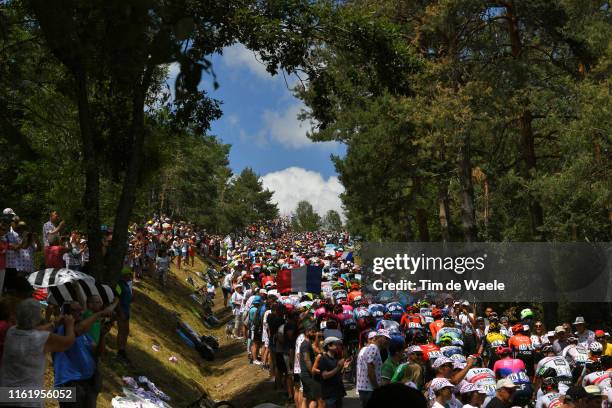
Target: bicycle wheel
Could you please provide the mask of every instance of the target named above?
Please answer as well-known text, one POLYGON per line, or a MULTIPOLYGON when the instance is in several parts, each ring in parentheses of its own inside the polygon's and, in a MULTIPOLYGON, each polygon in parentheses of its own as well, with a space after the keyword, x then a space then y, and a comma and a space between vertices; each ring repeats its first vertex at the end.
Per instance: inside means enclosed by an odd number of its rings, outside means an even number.
POLYGON ((226 401, 219 401, 221 402, 217 402, 214 406, 214 408, 234 408, 234 406, 230 403, 226 401))

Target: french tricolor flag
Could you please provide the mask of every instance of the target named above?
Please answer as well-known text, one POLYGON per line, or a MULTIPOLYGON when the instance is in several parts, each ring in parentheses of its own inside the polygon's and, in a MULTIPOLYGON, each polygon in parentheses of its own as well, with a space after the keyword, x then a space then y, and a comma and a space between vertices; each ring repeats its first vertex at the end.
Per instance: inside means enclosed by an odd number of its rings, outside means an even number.
POLYGON ((303 292, 320 294, 321 290, 321 286, 322 266, 314 265, 305 265, 298 268, 290 269, 283 269, 278 272, 277 281, 277 288, 279 293, 303 292))

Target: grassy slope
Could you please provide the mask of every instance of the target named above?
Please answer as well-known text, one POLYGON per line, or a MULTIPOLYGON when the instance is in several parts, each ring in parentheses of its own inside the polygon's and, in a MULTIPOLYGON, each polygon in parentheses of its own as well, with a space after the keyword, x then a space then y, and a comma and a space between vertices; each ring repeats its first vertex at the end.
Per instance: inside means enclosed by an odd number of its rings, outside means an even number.
MULTIPOLYGON (((181 407, 198 398, 203 390, 208 391, 214 398, 231 400, 237 407, 247 408, 261 402, 279 402, 280 395, 275 393, 266 373, 257 367, 247 363, 243 344, 234 340, 226 339, 224 326, 215 330, 207 330, 190 310, 197 305, 189 296, 193 288, 184 280, 191 275, 198 286, 202 281, 195 275, 194 271, 205 271, 206 265, 197 259, 195 267, 182 270, 172 269, 166 288, 162 288, 151 276, 136 285, 131 324, 131 330, 127 351, 131 360, 131 368, 118 364, 115 359, 115 328, 111 332, 107 340, 108 354, 102 358, 102 370, 104 381, 104 388, 98 399, 98 407, 110 407, 112 397, 122 394, 121 377, 125 375, 145 375, 172 398, 171 405, 176 408, 181 407), (221 347, 214 362, 206 362, 195 351, 184 344, 175 331, 175 311, 200 334, 209 333, 218 337, 221 347), (179 359, 176 364, 167 359, 173 355, 179 359), (160 346, 159 353, 152 350, 153 343, 160 346)), ((219 293, 215 303, 216 315, 224 320, 230 317, 229 311, 222 308, 222 298, 219 293)))

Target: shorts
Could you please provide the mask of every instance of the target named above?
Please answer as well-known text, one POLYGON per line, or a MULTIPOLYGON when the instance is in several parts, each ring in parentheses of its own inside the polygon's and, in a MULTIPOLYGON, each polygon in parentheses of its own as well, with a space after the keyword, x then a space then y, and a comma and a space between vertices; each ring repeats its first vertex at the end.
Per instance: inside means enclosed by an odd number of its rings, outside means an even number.
POLYGON ((300 379, 303 386, 304 397, 310 401, 316 401, 322 398, 321 384, 309 375, 300 374, 300 379))
POLYGON ((283 353, 275 353, 276 367, 277 371, 282 375, 287 374, 287 366, 285 358, 283 353))
POLYGON ((256 342, 261 343, 262 339, 262 333, 260 332, 255 332, 254 330, 250 330, 251 333, 250 338, 252 341, 256 342))
POLYGON ((231 288, 226 288, 222 287, 222 291, 224 298, 224 299, 228 297, 231 293, 231 288))
POLYGON ((302 388, 301 383, 301 381, 300 374, 293 374, 293 380, 295 388, 299 388, 298 387, 301 389, 302 388))

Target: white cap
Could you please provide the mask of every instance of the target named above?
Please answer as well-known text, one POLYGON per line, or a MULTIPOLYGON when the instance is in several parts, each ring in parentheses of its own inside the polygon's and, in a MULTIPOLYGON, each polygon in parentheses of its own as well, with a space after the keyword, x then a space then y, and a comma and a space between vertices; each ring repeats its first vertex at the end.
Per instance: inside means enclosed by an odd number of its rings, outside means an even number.
POLYGON ((3 211, 3 215, 11 215, 15 216, 16 214, 13 209, 9 208, 5 208, 3 211))
POLYGON ((451 365, 455 362, 451 359, 443 356, 439 357, 434 361, 434 362, 432 366, 434 369, 438 369, 439 368, 443 365, 447 364, 451 364, 451 365))
POLYGON ((510 380, 506 378, 505 378, 497 381, 496 386, 496 390, 498 390, 502 388, 515 388, 518 386, 515 384, 510 380))
POLYGON ((447 387, 454 387, 454 386, 448 379, 444 378, 434 378, 431 382, 430 386, 431 390, 435 392, 447 387))

